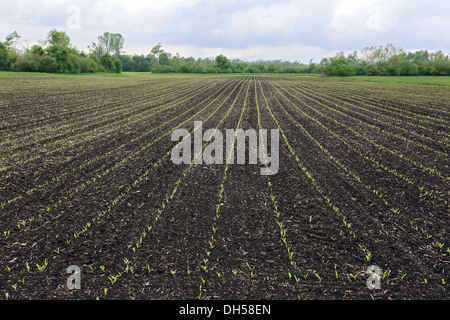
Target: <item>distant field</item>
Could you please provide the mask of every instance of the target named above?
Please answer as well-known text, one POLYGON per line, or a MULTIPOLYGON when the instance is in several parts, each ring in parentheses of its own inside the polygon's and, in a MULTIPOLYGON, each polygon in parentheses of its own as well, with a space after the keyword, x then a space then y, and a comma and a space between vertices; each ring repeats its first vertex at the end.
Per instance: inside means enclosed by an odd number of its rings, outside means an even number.
MULTIPOLYGON (((450 92, 449 87, 388 84, 393 78, 378 78, 380 83, 323 77, 268 75, 164 75, 141 74, 73 76, 28 74, 2 75, 0 81, 0 299, 247 299, 448 299, 450 264, 449 200, 450 92), (273 176, 260 175, 261 164, 234 165, 176 164, 171 161, 172 133, 177 127, 194 133, 194 121, 203 121, 203 129, 279 129, 279 171, 273 176), (81 290, 67 290, 67 268, 74 265, 81 267, 81 290), (370 266, 379 266, 380 290, 370 290, 367 286, 370 266)), ((396 78, 400 81, 420 82, 420 78, 396 78)), ((444 83, 448 78, 421 78, 444 83)))
POLYGON ((414 84, 429 85, 450 86, 450 76, 414 76, 410 77, 402 76, 355 76, 346 78, 356 80, 373 82, 390 83, 397 83, 414 84))

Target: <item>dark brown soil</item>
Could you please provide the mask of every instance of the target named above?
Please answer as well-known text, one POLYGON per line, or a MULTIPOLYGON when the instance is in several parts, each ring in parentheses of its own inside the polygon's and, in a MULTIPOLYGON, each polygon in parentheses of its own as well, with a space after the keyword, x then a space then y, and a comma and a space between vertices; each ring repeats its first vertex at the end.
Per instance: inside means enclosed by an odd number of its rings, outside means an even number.
POLYGON ((448 89, 400 85, 362 84, 327 78, 260 76, 186 76, 48 77, 0 77, 1 116, 0 121, 0 260, 0 288, 2 299, 21 300, 73 299, 142 300, 294 300, 447 299, 450 267, 449 208, 449 99, 448 89), (171 131, 176 128, 193 130, 194 121, 203 121, 203 130, 217 127, 222 132, 231 129, 280 129, 279 172, 272 176, 260 175, 261 164, 175 165, 171 160, 171 131), (73 264, 81 268, 81 290, 68 290, 66 269, 73 264), (371 291, 367 286, 367 268, 373 264, 381 269, 381 288, 371 291), (419 87, 421 100, 398 102, 394 88, 402 99, 419 87))

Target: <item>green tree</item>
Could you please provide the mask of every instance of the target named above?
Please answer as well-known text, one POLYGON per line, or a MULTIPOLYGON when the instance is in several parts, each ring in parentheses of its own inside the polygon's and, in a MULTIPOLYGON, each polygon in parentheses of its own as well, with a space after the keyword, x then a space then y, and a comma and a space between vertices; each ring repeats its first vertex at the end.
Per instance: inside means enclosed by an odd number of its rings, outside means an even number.
POLYGON ((152 69, 152 67, 149 60, 147 59, 142 55, 135 55, 132 57, 132 61, 134 66, 134 71, 139 72, 150 72, 152 69))
POLYGON ((163 44, 159 43, 158 44, 154 46, 151 50, 151 54, 152 54, 156 57, 157 61, 157 64, 160 64, 160 56, 164 51, 162 49, 162 45, 163 44))
POLYGON ((57 45, 62 47, 67 48, 70 46, 70 37, 63 31, 59 31, 55 29, 51 29, 53 30, 50 30, 47 36, 45 43, 51 46, 57 45))
POLYGON ((0 70, 8 70, 9 68, 8 55, 8 51, 7 47, 4 43, 0 42, 0 70))
POLYGON ((106 32, 98 37, 98 44, 94 43, 90 46, 88 46, 91 51, 91 53, 99 58, 106 53, 113 57, 119 57, 123 48, 125 39, 123 37, 120 33, 114 33, 106 32))
POLYGON ((447 56, 447 60, 446 58, 439 58, 435 60, 432 62, 432 66, 430 71, 432 75, 439 76, 450 76, 450 62, 447 56))
POLYGON ((120 55, 119 58, 121 60, 122 64, 122 70, 126 72, 133 72, 135 71, 133 62, 130 56, 128 55, 120 55))
POLYGON ((121 73, 122 71, 122 64, 121 60, 117 57, 116 58, 115 57, 113 61, 114 69, 115 73, 121 73))
POLYGON ((341 53, 330 59, 329 58, 329 62, 328 62, 326 71, 327 75, 332 76, 351 76, 356 74, 355 70, 354 65, 350 64, 350 61, 345 57, 343 53, 341 53))
POLYGON ((36 70, 36 71, 48 73, 57 73, 58 71, 58 66, 57 62, 55 58, 47 55, 41 55, 38 61, 38 70, 36 70))
POLYGON ((427 50, 420 50, 422 51, 410 52, 407 54, 406 59, 417 65, 418 69, 418 75, 430 75, 431 65, 432 65, 430 59, 432 58, 427 50))
POLYGON ((7 36, 6 35, 6 40, 4 43, 8 51, 9 50, 14 50, 14 47, 13 49, 14 44, 18 42, 21 37, 15 30, 14 32, 13 32, 7 36))
POLYGON ((277 73, 279 71, 279 67, 274 63, 272 62, 268 64, 267 68, 267 72, 272 73, 277 73))
POLYGON ((0 42, 0 70, 5 70, 7 71, 12 69, 12 65, 16 63, 17 59, 20 57, 19 53, 15 50, 14 45, 18 42, 21 36, 15 31, 10 34, 6 36, 4 43, 0 42))
POLYGON ((231 72, 232 70, 232 65, 229 59, 224 56, 225 55, 220 54, 215 58, 216 66, 216 67, 219 71, 220 72, 231 72))
POLYGON ((105 53, 103 54, 102 54, 99 60, 100 64, 103 68, 104 71, 109 72, 110 72, 114 71, 114 65, 113 60, 110 54, 109 53, 105 53))
POLYGON ((403 60, 400 65, 399 70, 399 75, 404 76, 416 76, 420 73, 418 73, 419 70, 417 64, 414 63, 409 60, 403 60))
POLYGON ((401 73, 401 66, 404 60, 405 55, 404 54, 400 54, 398 55, 394 55, 390 57, 387 63, 387 69, 388 75, 395 76, 399 76, 401 73))
POLYGON ((145 59, 148 63, 150 67, 150 69, 154 66, 158 64, 158 61, 156 57, 152 54, 148 54, 145 58, 145 59))
POLYGON ((375 76, 382 76, 387 75, 386 63, 381 62, 378 62, 374 63, 369 63, 364 66, 364 72, 366 75, 375 76))
POLYGON ((11 67, 12 71, 23 72, 35 72, 37 68, 37 61, 33 59, 32 55, 30 54, 25 54, 23 55, 19 55, 16 60, 12 65, 11 67))
MULTIPOLYGON (((48 55, 56 60, 57 70, 58 73, 80 73, 81 69, 80 64, 78 60, 79 54, 77 50, 71 46, 70 37, 63 31, 59 31, 55 29, 49 30, 49 32, 45 41, 46 47, 46 51, 48 55)), ((34 50, 38 53, 40 52, 40 48, 34 46, 34 50)), ((49 69, 53 69, 53 65, 52 67, 49 69)))
POLYGON ((395 47, 393 44, 387 44, 384 48, 383 46, 375 47, 377 46, 365 47, 362 51, 365 60, 371 63, 382 62, 386 62, 392 57, 400 54, 404 52, 403 49, 395 47))
POLYGON ((162 52, 159 56, 159 64, 162 65, 170 65, 171 59, 172 58, 170 53, 162 52))
POLYGON ((41 56, 45 55, 46 54, 44 48, 43 48, 39 45, 33 45, 30 50, 30 53, 35 54, 41 56))
POLYGON ((69 73, 71 69, 69 57, 69 52, 67 48, 57 45, 52 45, 51 47, 47 48, 47 52, 49 56, 55 58, 58 68, 57 66, 57 72, 60 73, 69 73))

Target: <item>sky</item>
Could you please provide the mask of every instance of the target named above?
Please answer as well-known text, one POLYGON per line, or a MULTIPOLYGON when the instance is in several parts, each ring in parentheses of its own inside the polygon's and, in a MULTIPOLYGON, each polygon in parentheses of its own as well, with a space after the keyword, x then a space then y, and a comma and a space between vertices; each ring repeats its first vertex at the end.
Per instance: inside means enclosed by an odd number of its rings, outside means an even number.
POLYGON ((406 50, 441 50, 448 55, 450 51, 450 1, 446 0, 246 0, 135 0, 129 1, 109 0, 84 0, 76 1, 54 0, 0 0, 0 41, 4 41, 6 36, 14 31, 21 35, 21 43, 18 48, 30 46, 44 40, 51 29, 65 31, 71 39, 72 44, 80 50, 89 52, 88 46, 105 32, 120 33, 125 38, 124 49, 126 54, 148 54, 154 45, 161 43, 165 51, 185 57, 204 58, 223 54, 231 59, 236 58, 247 61, 276 59, 306 63, 312 60, 319 63, 322 58, 333 56, 339 52, 349 53, 371 45, 379 46, 391 43, 406 50))

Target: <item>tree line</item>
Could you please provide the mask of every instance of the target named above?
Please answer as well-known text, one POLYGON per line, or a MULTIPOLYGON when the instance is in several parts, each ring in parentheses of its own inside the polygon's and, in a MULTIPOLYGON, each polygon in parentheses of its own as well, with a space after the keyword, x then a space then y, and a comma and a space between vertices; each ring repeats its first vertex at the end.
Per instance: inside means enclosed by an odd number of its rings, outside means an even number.
POLYGON ((72 74, 106 72, 112 73, 131 72, 176 73, 287 73, 324 74, 330 76, 374 75, 383 76, 412 76, 427 75, 450 76, 450 57, 441 51, 431 52, 425 50, 413 52, 407 52, 393 45, 365 47, 358 56, 358 50, 346 55, 342 52, 333 57, 325 58, 318 63, 311 61, 307 64, 296 61, 270 60, 244 61, 240 59, 228 59, 225 55, 220 54, 214 58, 206 58, 182 57, 178 54, 173 54, 165 51, 160 43, 154 46, 147 55, 128 55, 123 51, 124 39, 121 34, 106 32, 98 37, 97 42, 88 46, 89 52, 80 51, 73 46, 68 35, 63 31, 51 29, 45 40, 30 48, 16 49, 21 37, 15 32, 8 35, 4 42, 0 42, 0 70, 7 71, 59 73, 67 73, 72 74))
POLYGON ((346 56, 342 53, 337 54, 335 57, 322 59, 319 65, 315 66, 315 72, 322 73, 332 76, 348 76, 357 75, 380 76, 450 76, 450 56, 441 51, 431 52, 427 50, 423 50, 412 52, 407 52, 390 44, 384 46, 378 46, 366 47, 361 52, 363 57, 358 57, 358 52, 354 52, 346 56))
POLYGON ((63 31, 52 29, 49 32, 45 40, 29 48, 25 47, 21 50, 16 48, 21 36, 14 32, 8 35, 4 42, 0 42, 0 70, 6 71, 29 72, 60 73, 72 74, 104 72, 117 73, 122 73, 122 63, 116 53, 110 49, 115 45, 110 46, 110 41, 122 37, 118 34, 113 34, 107 33, 99 37, 99 44, 93 44, 91 52, 88 54, 75 48, 71 43, 70 37, 63 31))

